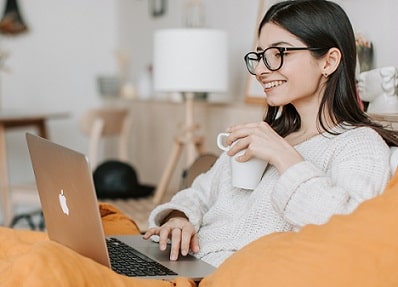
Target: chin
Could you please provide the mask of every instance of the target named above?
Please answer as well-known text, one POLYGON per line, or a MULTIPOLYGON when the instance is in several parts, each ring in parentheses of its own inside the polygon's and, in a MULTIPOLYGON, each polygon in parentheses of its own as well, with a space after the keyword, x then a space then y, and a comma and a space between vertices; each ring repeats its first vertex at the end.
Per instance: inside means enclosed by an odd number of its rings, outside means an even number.
POLYGON ((273 101, 268 98, 267 99, 267 104, 272 107, 276 107, 281 106, 284 104, 273 101))
POLYGON ((283 96, 279 95, 279 96, 272 97, 268 96, 266 99, 269 106, 276 107, 283 106, 288 104, 291 102, 287 102, 285 98, 283 96))

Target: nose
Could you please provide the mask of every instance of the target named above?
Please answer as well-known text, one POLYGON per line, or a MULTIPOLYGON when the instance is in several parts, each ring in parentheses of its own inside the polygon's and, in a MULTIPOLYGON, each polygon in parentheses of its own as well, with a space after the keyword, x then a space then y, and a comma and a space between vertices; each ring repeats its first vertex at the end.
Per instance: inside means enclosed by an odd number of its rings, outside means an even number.
POLYGON ((254 71, 257 77, 258 76, 259 76, 265 73, 269 73, 271 72, 266 66, 263 60, 264 59, 260 59, 260 60, 254 70, 254 71))

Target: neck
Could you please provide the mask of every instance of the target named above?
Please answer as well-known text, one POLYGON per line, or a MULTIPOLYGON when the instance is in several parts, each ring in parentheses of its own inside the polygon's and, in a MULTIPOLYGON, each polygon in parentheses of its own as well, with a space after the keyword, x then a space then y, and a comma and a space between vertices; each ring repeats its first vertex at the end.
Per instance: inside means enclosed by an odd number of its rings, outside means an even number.
MULTIPOLYGON (((288 135, 285 139, 292 145, 297 145, 310 139, 317 135, 324 132, 324 130, 320 128, 320 124, 318 118, 318 113, 319 105, 315 105, 311 107, 310 105, 304 105, 300 110, 300 107, 296 107, 296 109, 300 115, 301 123, 299 130, 288 135)), ((325 115, 321 120, 329 126, 329 123, 331 123, 329 116, 325 117, 325 115)))
POLYGON ((308 133, 313 133, 317 131, 318 131, 318 126, 319 121, 318 120, 318 116, 317 112, 314 112, 314 109, 307 109, 309 110, 299 111, 299 113, 301 121, 301 125, 298 131, 297 132, 305 134, 308 133))

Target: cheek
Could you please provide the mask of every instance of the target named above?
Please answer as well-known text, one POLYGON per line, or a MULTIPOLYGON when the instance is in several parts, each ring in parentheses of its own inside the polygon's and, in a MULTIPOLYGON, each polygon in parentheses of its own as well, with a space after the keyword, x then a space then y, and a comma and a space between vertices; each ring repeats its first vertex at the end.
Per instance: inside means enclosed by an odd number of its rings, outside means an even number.
POLYGON ((295 77, 290 81, 288 82, 293 82, 293 88, 299 91, 308 91, 308 92, 316 90, 319 81, 317 76, 307 72, 302 71, 304 72, 298 73, 297 73, 295 77))
POLYGON ((294 61, 292 59, 278 71, 287 82, 283 85, 267 94, 268 102, 271 105, 277 106, 295 102, 302 99, 312 97, 319 94, 322 76, 317 66, 313 62, 309 61, 305 62, 302 58, 301 61, 294 61))
POLYGON ((305 96, 316 93, 319 89, 320 83, 322 76, 320 73, 318 67, 310 63, 304 65, 301 61, 301 65, 298 65, 289 70, 288 82, 290 88, 290 92, 299 96, 305 96))

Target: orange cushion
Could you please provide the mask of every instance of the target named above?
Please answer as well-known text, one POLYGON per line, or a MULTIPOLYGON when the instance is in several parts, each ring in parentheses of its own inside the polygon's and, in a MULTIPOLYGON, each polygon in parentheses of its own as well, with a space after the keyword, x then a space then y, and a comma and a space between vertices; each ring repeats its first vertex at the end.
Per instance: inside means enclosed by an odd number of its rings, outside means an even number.
MULTIPOLYGON (((56 242, 49 240, 46 233, 26 230, 18 230, 4 227, 0 227, 0 285, 5 287, 24 286, 40 287, 43 286, 56 286, 60 287, 65 286, 71 287, 80 286, 91 286, 168 287, 194 287, 195 283, 191 280, 184 278, 178 278, 172 281, 153 280, 136 278, 131 278, 117 274, 108 268, 88 258, 84 257, 70 249, 56 242)), ((110 234, 125 234, 138 233, 139 231, 135 223, 113 206, 108 204, 100 204, 101 215, 105 233, 110 234)))
POLYGON ((372 286, 398 286, 398 173, 396 173, 383 194, 362 204, 350 215, 334 215, 329 222, 321 226, 311 225, 306 226, 299 232, 277 233, 263 237, 250 244, 229 258, 212 274, 202 280, 200 287, 256 286, 293 286, 297 287, 320 286, 324 287, 333 286, 372 286))
POLYGON ((108 203, 99 203, 99 208, 103 227, 105 235, 113 235, 136 234, 140 234, 140 230, 135 222, 129 218, 113 205, 108 203))

